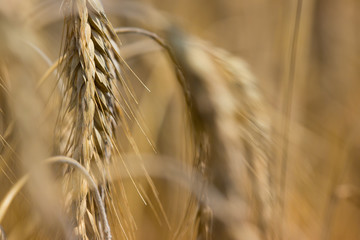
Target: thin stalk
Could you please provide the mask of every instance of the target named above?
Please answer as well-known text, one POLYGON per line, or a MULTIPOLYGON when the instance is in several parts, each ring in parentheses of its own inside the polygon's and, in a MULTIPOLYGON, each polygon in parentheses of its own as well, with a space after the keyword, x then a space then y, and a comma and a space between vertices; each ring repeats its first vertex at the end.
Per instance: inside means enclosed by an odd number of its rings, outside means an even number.
POLYGON ((296 55, 298 46, 298 42, 300 26, 301 15, 302 9, 302 0, 298 0, 297 4, 295 20, 295 24, 293 33, 293 37, 291 42, 290 59, 289 73, 287 85, 284 92, 283 107, 282 106, 284 117, 283 141, 282 150, 281 161, 280 184, 280 192, 279 196, 280 208, 280 213, 281 229, 279 229, 280 239, 283 239, 283 221, 285 205, 285 196, 287 169, 288 153, 289 139, 291 123, 291 112, 293 101, 293 96, 295 79, 296 61, 296 55))

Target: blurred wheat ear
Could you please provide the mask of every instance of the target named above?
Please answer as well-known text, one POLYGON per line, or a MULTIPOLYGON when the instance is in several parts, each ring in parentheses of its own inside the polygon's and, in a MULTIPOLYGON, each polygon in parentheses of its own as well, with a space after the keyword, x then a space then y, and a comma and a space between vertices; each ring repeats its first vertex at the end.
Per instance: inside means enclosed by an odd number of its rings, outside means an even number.
MULTIPOLYGON (((188 93, 189 100, 191 104, 189 107, 195 131, 199 137, 198 141, 199 147, 205 147, 202 159, 198 160, 198 166, 208 180, 208 184, 214 185, 224 196, 229 201, 229 205, 223 207, 230 210, 234 205, 240 208, 233 211, 240 213, 241 206, 245 203, 250 211, 250 216, 236 216, 229 214, 228 219, 222 219, 215 215, 212 233, 213 239, 238 239, 247 234, 237 228, 250 229, 252 227, 240 227, 247 225, 254 225, 251 239, 264 239, 271 233, 271 211, 272 205, 269 167, 270 167, 271 151, 269 143, 269 125, 266 113, 264 110, 261 95, 256 86, 255 79, 244 62, 220 49, 188 36, 183 35, 175 29, 170 29, 169 42, 182 71, 184 79, 184 93, 188 93)), ((209 218, 206 222, 200 220, 200 233, 207 229, 211 229, 209 218)), ((206 206, 200 206, 200 217, 207 213, 206 206)), ((207 194, 205 189, 204 197, 211 201, 212 196, 207 194)), ((210 238, 206 232, 204 239, 210 238)))

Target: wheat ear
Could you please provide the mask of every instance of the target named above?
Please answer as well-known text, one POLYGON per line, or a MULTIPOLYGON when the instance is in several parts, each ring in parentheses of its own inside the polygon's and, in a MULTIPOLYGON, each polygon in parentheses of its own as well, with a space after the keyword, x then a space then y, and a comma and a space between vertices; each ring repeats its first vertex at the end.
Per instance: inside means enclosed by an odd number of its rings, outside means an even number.
MULTIPOLYGON (((68 56, 62 64, 61 72, 65 85, 64 110, 60 119, 59 124, 66 127, 59 127, 64 133, 60 139, 60 153, 79 160, 79 161, 91 175, 98 176, 99 191, 104 202, 108 192, 106 184, 106 166, 110 163, 114 145, 114 129, 119 117, 118 109, 115 105, 114 89, 116 89, 115 80, 121 80, 119 65, 116 59, 117 53, 116 37, 99 1, 95 0, 67 0, 62 3, 66 15, 65 22, 64 56, 68 56), (96 170, 90 167, 94 163, 96 170)), ((104 234, 99 219, 99 210, 94 206, 93 197, 89 190, 88 184, 85 179, 80 178, 80 193, 78 199, 74 201, 76 207, 75 220, 75 233, 85 239, 90 238, 102 238, 104 234)))

